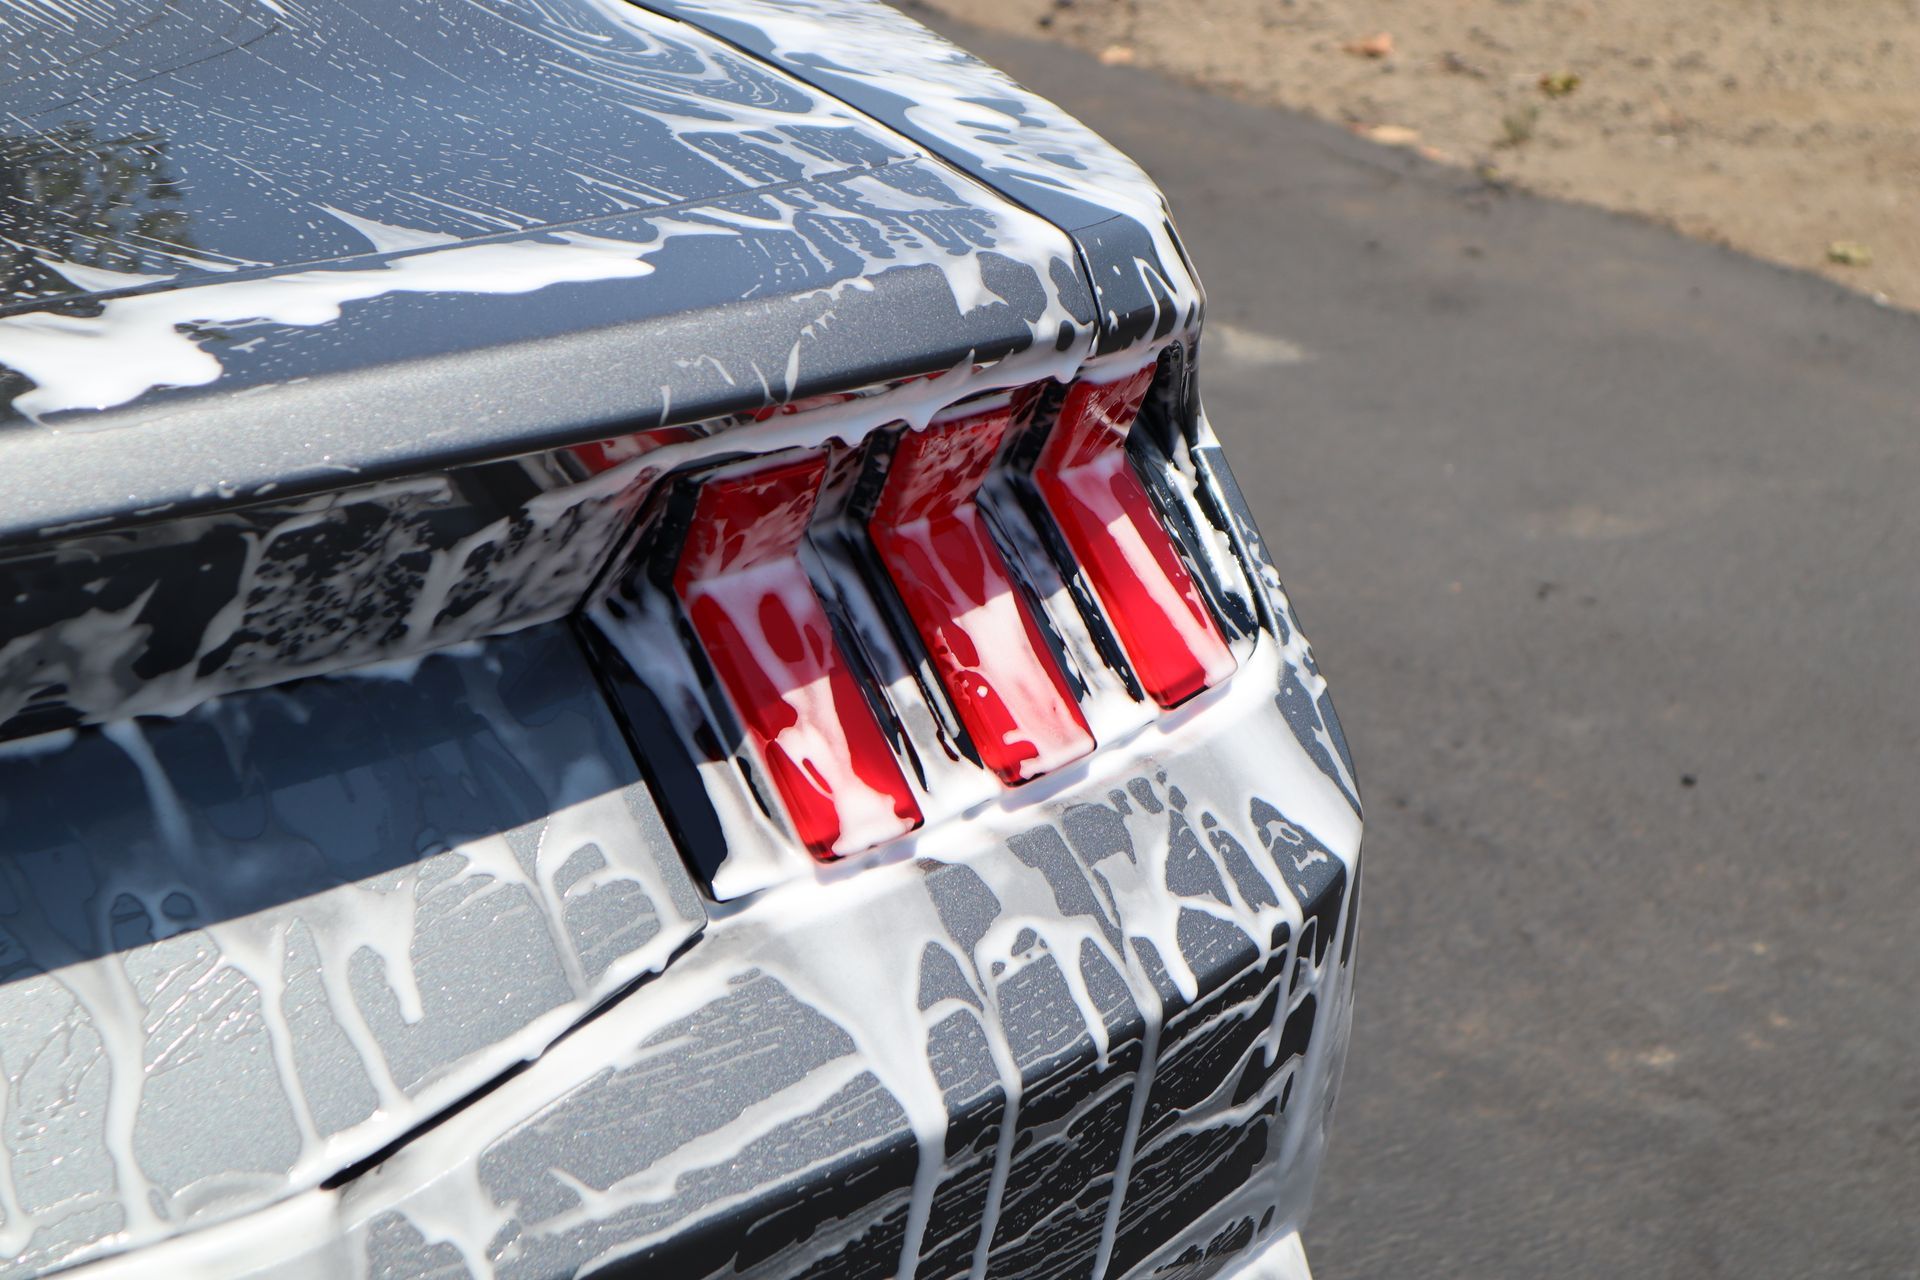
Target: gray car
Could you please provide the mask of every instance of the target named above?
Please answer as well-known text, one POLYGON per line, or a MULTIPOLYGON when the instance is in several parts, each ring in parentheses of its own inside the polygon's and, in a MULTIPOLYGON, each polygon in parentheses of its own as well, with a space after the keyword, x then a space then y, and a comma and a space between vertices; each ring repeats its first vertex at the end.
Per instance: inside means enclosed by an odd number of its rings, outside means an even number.
POLYGON ((857 0, 15 0, 0 17, 0 1274, 209 1276, 1304 1277, 1299 1241, 1347 1040, 1362 818, 1349 754, 1321 678, 1200 406, 1203 297, 1156 187, 1086 127, 888 7, 857 0))

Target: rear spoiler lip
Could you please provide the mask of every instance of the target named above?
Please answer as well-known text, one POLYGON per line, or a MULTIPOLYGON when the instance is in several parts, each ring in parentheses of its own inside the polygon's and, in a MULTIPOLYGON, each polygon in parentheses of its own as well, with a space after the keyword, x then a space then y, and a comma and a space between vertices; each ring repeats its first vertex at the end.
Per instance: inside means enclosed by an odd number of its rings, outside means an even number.
MULTIPOLYGON (((1033 328, 1040 309, 996 304, 961 313, 946 271, 934 262, 890 266, 884 258, 836 281, 808 280, 743 301, 729 285, 674 266, 663 251, 654 275, 512 295, 413 294, 403 308, 378 299, 352 305, 340 322, 280 331, 278 362, 250 377, 242 365, 205 387, 155 390, 120 408, 64 412, 35 423, 12 412, 0 417, 0 549, 298 497, 666 426, 692 424, 803 397, 847 391, 950 368, 966 359, 988 364, 1056 337, 1033 328), (415 334, 458 330, 466 309, 500 303, 477 341, 375 364, 356 357, 389 333, 402 351, 415 334), (586 288, 603 314, 587 322, 573 311, 586 288), (798 333, 807 343, 790 386, 786 377, 798 333), (290 380, 267 380, 291 364, 304 372, 290 380)), ((1052 292, 1074 321, 1056 340, 1085 349, 1094 320, 1092 296, 1067 244, 1050 262, 1010 256, 1021 248, 982 249, 1025 271, 1031 295, 1052 292)), ((999 199, 975 187, 977 206, 1021 217, 999 199)), ((961 188, 972 185, 956 173, 941 175, 961 188)))
POLYGON ((756 341, 783 340, 797 324, 782 315, 809 307, 805 295, 723 306, 594 329, 556 334, 381 366, 350 368, 240 390, 221 384, 191 392, 162 393, 131 407, 16 424, 0 436, 0 548, 205 514, 589 442, 641 430, 703 422, 789 400, 863 388, 948 369, 966 358, 989 364, 1032 345, 1024 323, 992 332, 955 323, 942 343, 921 341, 914 317, 954 313, 940 273, 918 266, 865 277, 874 290, 843 297, 837 312, 856 307, 892 317, 900 343, 848 351, 831 364, 811 361, 792 388, 771 389, 758 381, 728 383, 705 369, 672 384, 636 352, 693 346, 742 352, 756 341))

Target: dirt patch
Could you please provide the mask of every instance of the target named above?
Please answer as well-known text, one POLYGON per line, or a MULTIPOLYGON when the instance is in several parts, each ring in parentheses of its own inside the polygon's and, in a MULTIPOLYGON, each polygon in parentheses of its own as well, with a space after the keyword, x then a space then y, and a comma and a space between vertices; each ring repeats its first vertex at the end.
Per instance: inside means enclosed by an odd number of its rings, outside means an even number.
POLYGON ((1113 63, 1149 67, 1217 89, 1339 121, 1369 136, 1541 192, 1646 216, 1777 262, 1815 271, 1907 307, 1920 302, 1920 0, 1087 0, 920 0, 923 8, 1004 31, 1057 38, 1113 63))

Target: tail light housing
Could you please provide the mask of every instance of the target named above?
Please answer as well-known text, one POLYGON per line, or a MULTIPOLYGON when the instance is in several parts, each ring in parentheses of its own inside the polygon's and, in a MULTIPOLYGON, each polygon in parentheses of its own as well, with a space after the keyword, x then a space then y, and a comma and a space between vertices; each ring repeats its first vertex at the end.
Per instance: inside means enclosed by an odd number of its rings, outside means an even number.
POLYGON ((901 837, 1000 788, 1016 788, 1091 755, 1101 732, 1127 732, 1141 693, 1157 708, 1174 707, 1232 674, 1236 657, 1129 452, 1128 439, 1157 366, 1120 376, 1043 384, 961 401, 920 427, 882 426, 855 439, 669 474, 614 592, 626 600, 593 616, 649 697, 629 703, 630 737, 655 740, 664 715, 691 768, 658 789, 666 811, 707 804, 675 829, 721 849, 688 853, 719 898, 776 881, 794 837, 817 859, 828 861, 901 837), (687 691, 654 687, 670 666, 651 661, 663 646, 686 646, 687 691), (614 633, 674 615, 678 630, 614 633), (1081 704, 1097 686, 1101 700, 1102 716, 1092 721, 1081 704))

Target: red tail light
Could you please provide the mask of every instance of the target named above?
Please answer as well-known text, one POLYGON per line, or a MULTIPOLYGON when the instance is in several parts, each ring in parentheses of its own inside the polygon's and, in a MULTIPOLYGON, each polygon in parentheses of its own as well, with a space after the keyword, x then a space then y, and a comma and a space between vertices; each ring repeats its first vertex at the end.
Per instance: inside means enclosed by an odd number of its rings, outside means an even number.
MULTIPOLYGON (((1017 786, 1090 755, 1097 746, 1088 718, 1096 704, 1121 733, 1146 710, 1113 702, 1136 683, 1155 704, 1170 708, 1229 677, 1236 659, 1129 452, 1128 437, 1156 371, 1152 366, 1115 381, 1072 383, 1056 401, 1043 384, 953 406, 923 429, 885 428, 847 449, 785 452, 670 479, 635 535, 635 557, 597 621, 629 664, 656 645, 679 646, 657 626, 674 611, 692 632, 692 669, 668 655, 655 679, 644 671, 627 701, 635 740, 667 730, 654 783, 719 891, 718 859, 729 863, 728 896, 777 883, 794 834, 813 857, 827 861, 885 843, 983 800, 992 789, 951 744, 962 731, 981 764, 1006 786, 1017 786), (982 488, 1011 449, 1009 468, 1030 468, 1039 501, 997 508, 982 488), (1092 592, 1119 651, 1084 610, 1096 604, 1022 551, 1038 536, 1092 592), (743 739, 729 743, 691 683, 702 655, 743 739), (787 822, 764 820, 745 784, 764 777, 787 822), (922 701, 909 678, 921 649, 944 696, 922 701), (1086 689, 1073 675, 1066 653, 1090 655, 1086 689), (1030 408, 1059 404, 1055 420, 1028 422, 1030 408), (651 592, 671 593, 678 611, 653 608, 651 592), (833 589, 816 594, 815 574, 833 573, 833 589)), ((641 450, 613 441, 575 453, 590 471, 616 466, 641 450)))
POLYGON ((817 455, 705 481, 674 574, 674 589, 743 724, 754 740, 800 838, 816 857, 830 858, 874 845, 917 828, 922 816, 885 736, 845 661, 799 555, 825 469, 825 458, 817 455))
POLYGON ((974 501, 1016 411, 1010 404, 937 423, 901 438, 878 505, 869 523, 872 540, 982 761, 1006 783, 1024 782, 1088 754, 1095 742, 974 501))
POLYGON ((1099 596, 1144 689, 1162 706, 1172 707, 1230 675, 1237 664, 1127 457, 1125 441, 1154 375, 1153 365, 1128 377, 1105 383, 1075 382, 1070 389, 1034 470, 1035 481, 1069 546, 1099 596))

